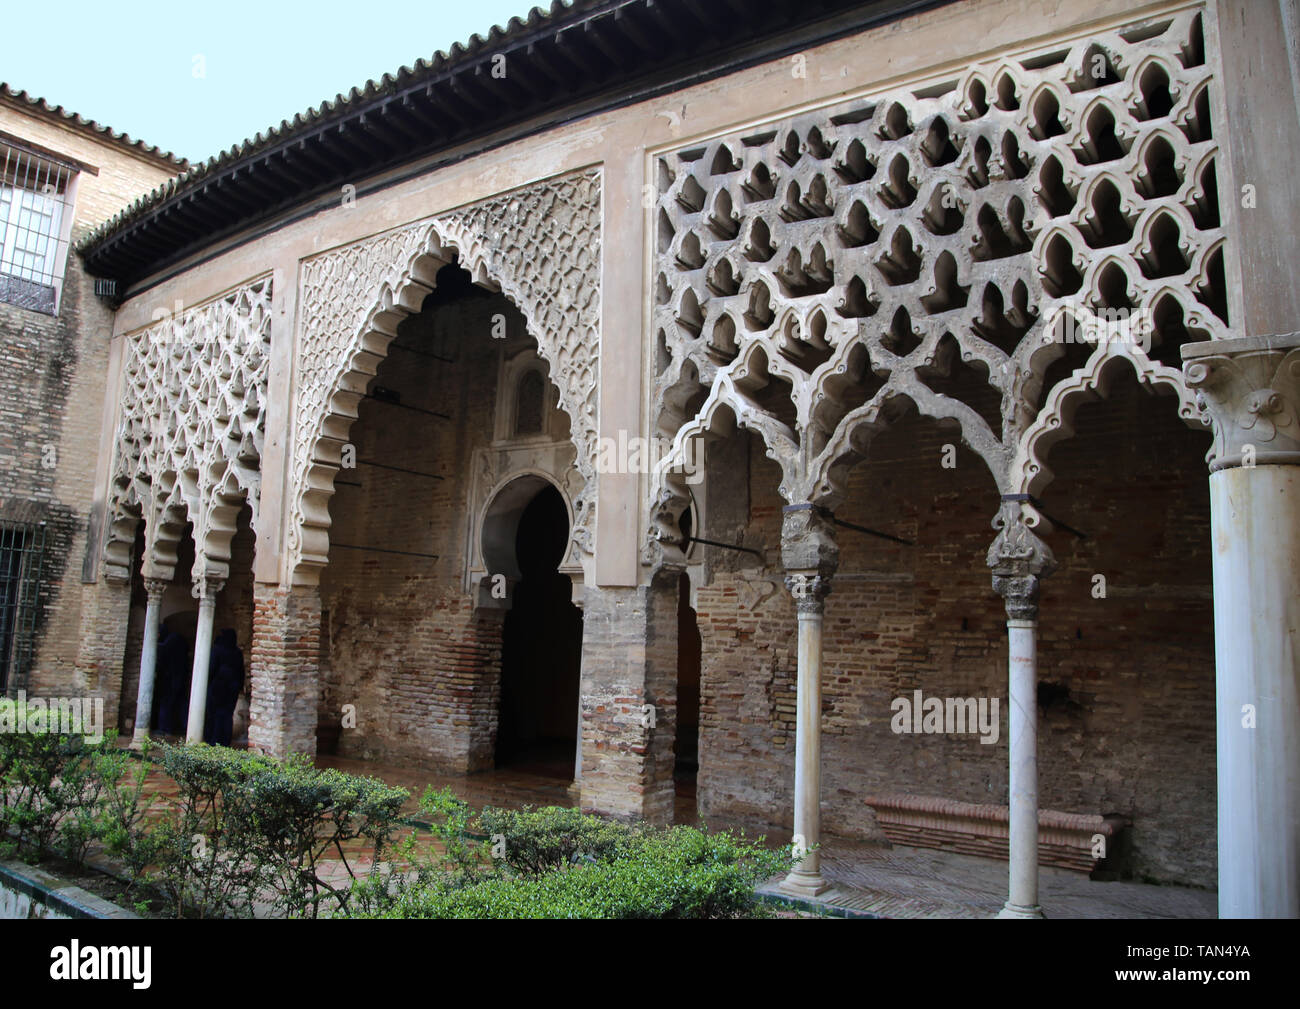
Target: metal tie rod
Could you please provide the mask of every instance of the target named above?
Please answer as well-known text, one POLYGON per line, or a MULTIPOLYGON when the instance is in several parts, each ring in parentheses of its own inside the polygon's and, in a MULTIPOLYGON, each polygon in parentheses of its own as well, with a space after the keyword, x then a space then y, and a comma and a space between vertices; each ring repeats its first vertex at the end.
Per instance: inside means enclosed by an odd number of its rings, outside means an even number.
POLYGON ((357 460, 357 464, 374 468, 378 468, 438 480, 445 480, 444 476, 439 474, 427 473, 406 468, 367 460, 357 460))
POLYGON ((439 559, 439 555, 417 552, 367 546, 331 542, 329 547, 335 547, 366 552, 375 552, 432 559, 439 559))
POLYGON ((762 560, 766 561, 765 555, 759 551, 755 549, 692 536, 686 538, 686 542, 693 543, 700 543, 711 546, 737 551, 750 553, 758 557, 762 560))
POLYGON ((371 393, 365 393, 362 398, 407 410, 416 412, 446 420, 452 419, 449 414, 401 403, 400 400, 375 395, 371 393))
POLYGON ((1039 500, 1032 494, 1009 494, 1001 496, 1003 501, 1022 502, 1030 503, 1041 515, 1054 525, 1072 534, 1081 540, 1085 540, 1089 538, 1087 534, 1055 518, 1044 509, 1039 500))

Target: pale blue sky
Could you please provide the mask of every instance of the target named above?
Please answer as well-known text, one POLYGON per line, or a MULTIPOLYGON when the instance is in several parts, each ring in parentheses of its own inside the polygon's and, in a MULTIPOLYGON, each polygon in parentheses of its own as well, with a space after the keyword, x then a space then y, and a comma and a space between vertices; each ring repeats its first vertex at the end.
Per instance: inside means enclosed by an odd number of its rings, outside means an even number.
POLYGON ((290 0, 170 0, 145 3, 134 0, 49 0, 39 9, 23 4, 24 16, 0 16, 0 81, 197 162, 355 86, 451 47, 529 10, 539 0, 379 0, 370 3, 290 0))

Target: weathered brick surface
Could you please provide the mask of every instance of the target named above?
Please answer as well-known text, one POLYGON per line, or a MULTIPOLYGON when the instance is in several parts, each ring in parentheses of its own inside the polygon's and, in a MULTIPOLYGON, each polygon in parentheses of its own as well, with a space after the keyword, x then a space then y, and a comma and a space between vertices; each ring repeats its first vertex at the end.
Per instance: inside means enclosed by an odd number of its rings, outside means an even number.
POLYGON ((499 357, 506 341, 492 339, 493 316, 502 313, 511 336, 524 333, 523 320, 506 299, 475 289, 464 297, 407 321, 376 378, 376 385, 393 390, 415 411, 365 400, 350 435, 358 466, 340 472, 341 485, 333 501, 330 563, 321 579, 321 596, 327 627, 321 722, 344 756, 424 762, 448 771, 475 771, 493 766, 501 686, 502 612, 475 609, 465 584, 473 450, 493 442, 499 357), (354 706, 356 728, 341 725, 344 704, 354 706), (410 472, 370 466, 371 461, 410 472))
POLYGON ((257 584, 255 591, 251 676, 249 748, 279 756, 294 753, 316 754, 317 714, 320 690, 321 613, 319 595, 316 587, 281 587, 257 584))
MULTIPOLYGON (((96 490, 94 486, 112 321, 111 310, 93 294, 93 280, 85 274, 75 252, 68 253, 60 311, 56 317, 0 303, 0 520, 45 525, 46 544, 41 597, 37 616, 34 660, 26 685, 31 693, 58 694, 81 688, 90 677, 116 716, 122 656, 106 654, 120 635, 108 627, 100 587, 81 585, 88 516, 96 490), (109 632, 113 638, 86 645, 85 636, 109 632)), ((155 159, 132 154, 114 144, 98 142, 82 132, 21 111, 0 100, 0 130, 36 146, 98 168, 98 175, 83 171, 78 178, 71 239, 73 246, 89 229, 174 172, 155 159)))
POLYGON ((634 589, 589 589, 586 596, 581 685, 582 727, 582 765, 581 804, 587 810, 666 823, 672 818, 677 658, 677 583, 675 575, 666 572, 649 585, 634 589))
POLYGON ((94 585, 86 586, 81 627, 81 641, 73 676, 41 692, 53 694, 58 690, 67 690, 69 686, 79 694, 104 698, 105 727, 118 725, 123 658, 126 644, 130 603, 130 584, 102 580, 94 585))
MULTIPOLYGON (((1130 382, 1114 390, 1110 402, 1080 409, 1076 438, 1057 447, 1051 459, 1057 478, 1043 499, 1047 511, 1090 536, 1081 541, 1059 530, 1050 537, 1062 568, 1044 583, 1040 628, 1040 802, 1044 807, 1078 813, 1119 813, 1132 819, 1133 870, 1165 880, 1212 885, 1215 877, 1214 675, 1208 499, 1203 453, 1209 440, 1182 427, 1165 401, 1138 393, 1130 382), (1107 598, 1092 598, 1094 574, 1107 577, 1107 598)), ((841 566, 826 604, 823 729, 823 827, 836 834, 881 837, 864 795, 886 790, 988 803, 1007 801, 1006 618, 984 562, 997 495, 976 459, 961 449, 955 470, 940 467, 942 445, 956 439, 913 417, 876 441, 870 461, 859 466, 839 518, 917 541, 911 548, 841 530, 841 566), (977 736, 893 734, 890 702, 917 689, 929 696, 1001 697, 998 744, 982 745, 977 736)), ((699 796, 703 814, 790 826, 796 653, 794 609, 774 564, 762 571, 721 571, 699 592, 698 615, 703 645, 699 796)), ((773 546, 780 540, 776 468, 752 445, 752 502, 744 544, 773 546)), ((745 559, 719 558, 718 567, 754 565, 745 559)))

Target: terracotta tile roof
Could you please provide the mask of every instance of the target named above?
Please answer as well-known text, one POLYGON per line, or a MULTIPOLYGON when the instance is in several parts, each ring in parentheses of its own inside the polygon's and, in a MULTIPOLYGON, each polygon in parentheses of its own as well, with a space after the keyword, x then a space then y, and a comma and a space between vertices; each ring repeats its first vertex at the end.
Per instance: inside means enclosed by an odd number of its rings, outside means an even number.
POLYGON ((218 173, 226 167, 251 158, 302 130, 346 116, 349 110, 416 79, 466 61, 501 42, 560 18, 564 14, 597 6, 601 0, 553 0, 549 10, 534 6, 524 18, 512 17, 504 28, 494 25, 484 37, 474 32, 465 45, 454 43, 448 51, 436 51, 429 60, 418 59, 413 66, 402 66, 393 74, 384 74, 378 82, 370 78, 361 88, 353 86, 347 94, 339 93, 334 98, 267 129, 192 167, 136 200, 113 217, 87 234, 78 245, 78 251, 87 250, 174 195, 193 189, 197 183, 218 173))
POLYGON ((337 191, 340 184, 359 181, 451 149, 521 136, 605 109, 661 94, 952 0, 553 0, 548 10, 539 7, 481 35, 324 102, 210 158, 141 197, 85 236, 77 246, 91 275, 116 278, 124 288, 247 228, 337 191), (497 80, 491 69, 497 56, 509 57, 509 80, 497 80))
POLYGON ((92 120, 87 119, 58 105, 52 105, 45 99, 14 88, 0 81, 0 100, 17 108, 22 112, 51 120, 65 126, 71 127, 99 141, 107 141, 136 155, 142 155, 173 169, 186 170, 189 166, 187 159, 144 142, 92 120))

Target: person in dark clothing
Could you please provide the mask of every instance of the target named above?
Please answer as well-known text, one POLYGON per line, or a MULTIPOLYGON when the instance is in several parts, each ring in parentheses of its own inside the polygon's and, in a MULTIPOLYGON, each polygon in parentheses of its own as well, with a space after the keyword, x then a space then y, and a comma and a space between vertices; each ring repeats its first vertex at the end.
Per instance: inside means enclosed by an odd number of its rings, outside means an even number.
POLYGON ((204 740, 211 744, 229 746, 231 742, 234 710, 244 682, 244 661, 242 653, 238 646, 234 628, 222 629, 213 644, 210 658, 204 740))
POLYGON ((188 655, 189 650, 185 639, 174 630, 164 628, 159 641, 156 663, 156 680, 155 693, 159 700, 157 706, 157 729, 164 734, 178 734, 185 732, 185 721, 187 713, 191 671, 188 655))

